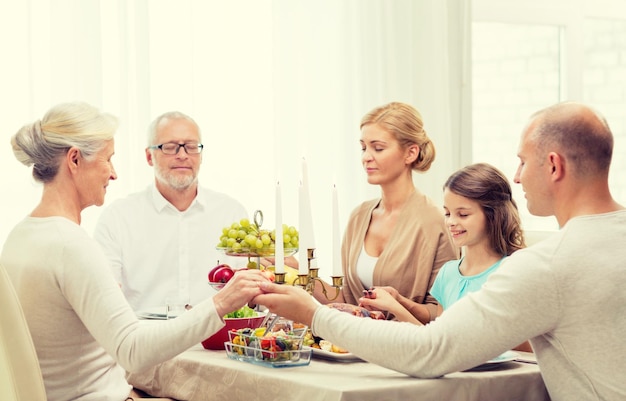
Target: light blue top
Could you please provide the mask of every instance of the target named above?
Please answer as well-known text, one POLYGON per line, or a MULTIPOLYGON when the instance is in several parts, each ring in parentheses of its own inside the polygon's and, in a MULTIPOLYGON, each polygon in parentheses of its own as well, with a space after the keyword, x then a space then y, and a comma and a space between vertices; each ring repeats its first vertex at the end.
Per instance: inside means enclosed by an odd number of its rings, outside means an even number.
POLYGON ((445 310, 468 293, 479 290, 485 282, 490 274, 496 270, 504 258, 504 257, 484 271, 476 275, 468 276, 461 275, 459 268, 463 258, 446 262, 441 268, 430 291, 431 295, 436 298, 445 310))

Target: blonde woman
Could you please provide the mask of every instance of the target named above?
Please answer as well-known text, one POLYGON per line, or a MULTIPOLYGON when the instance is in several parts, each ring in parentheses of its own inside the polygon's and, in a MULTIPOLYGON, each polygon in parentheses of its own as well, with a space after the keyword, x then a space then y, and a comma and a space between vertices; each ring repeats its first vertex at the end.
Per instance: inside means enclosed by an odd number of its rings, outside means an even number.
MULTIPOLYGON (((364 289, 372 287, 384 287, 419 321, 427 323, 436 317, 438 303, 429 293, 439 269, 445 262, 458 258, 458 252, 452 243, 444 222, 443 210, 414 186, 413 172, 424 172, 428 170, 435 158, 435 147, 424 129, 421 115, 416 109, 405 103, 394 102, 373 109, 362 118, 360 126, 361 134, 362 164, 369 184, 380 186, 381 196, 363 203, 352 212, 345 231, 342 247, 342 264, 345 284, 337 301, 357 305, 364 289)), ((316 293, 316 298, 321 302, 328 302, 321 293, 316 293)))

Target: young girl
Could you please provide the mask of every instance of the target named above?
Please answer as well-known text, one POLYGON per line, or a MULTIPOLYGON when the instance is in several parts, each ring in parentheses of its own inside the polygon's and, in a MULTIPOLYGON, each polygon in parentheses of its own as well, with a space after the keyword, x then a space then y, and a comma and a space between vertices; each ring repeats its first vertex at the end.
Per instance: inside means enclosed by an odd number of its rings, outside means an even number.
MULTIPOLYGON (((455 244, 463 249, 463 257, 458 260, 451 260, 442 266, 430 291, 439 303, 437 315, 468 293, 479 290, 491 273, 497 269, 503 259, 525 246, 519 215, 508 180, 501 172, 489 164, 481 163, 465 167, 450 176, 444 186, 444 204, 446 224, 455 244)), ((365 292, 359 303, 369 309, 385 310, 395 315, 398 320, 422 324, 397 301, 393 289, 385 287, 379 287, 365 292)))

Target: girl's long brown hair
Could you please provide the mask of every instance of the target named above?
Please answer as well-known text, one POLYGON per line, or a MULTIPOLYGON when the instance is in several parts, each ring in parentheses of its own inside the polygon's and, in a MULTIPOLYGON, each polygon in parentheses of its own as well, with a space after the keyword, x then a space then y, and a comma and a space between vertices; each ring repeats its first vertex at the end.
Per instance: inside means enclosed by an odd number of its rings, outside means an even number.
POLYGON ((512 197, 511 187, 508 180, 501 171, 487 163, 478 163, 464 167, 450 176, 444 185, 444 189, 448 189, 455 194, 471 199, 479 203, 486 217, 486 229, 492 247, 498 254, 507 256, 526 246, 516 203, 512 197))

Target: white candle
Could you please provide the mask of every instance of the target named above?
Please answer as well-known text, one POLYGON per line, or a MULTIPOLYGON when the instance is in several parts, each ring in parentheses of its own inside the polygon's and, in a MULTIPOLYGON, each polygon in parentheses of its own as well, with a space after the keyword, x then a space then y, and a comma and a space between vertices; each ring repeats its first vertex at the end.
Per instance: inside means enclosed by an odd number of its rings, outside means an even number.
POLYGON ((332 276, 342 276, 341 257, 341 245, 340 230, 339 221, 338 198, 336 185, 333 185, 332 194, 332 234, 333 248, 332 250, 333 254, 332 276))
POLYGON ((303 156, 302 163, 302 176, 303 198, 304 205, 303 203, 304 210, 305 226, 301 228, 301 232, 306 229, 305 236, 307 240, 307 245, 309 249, 315 248, 315 240, 312 215, 310 195, 308 179, 308 171, 307 162, 303 156))
POLYGON ((307 255, 308 243, 307 245, 308 237, 307 239, 308 230, 306 227, 307 224, 305 196, 303 182, 300 180, 299 193, 299 252, 298 250, 299 258, 299 274, 308 274, 308 259, 307 255))
POLYGON ((282 201, 281 190, 279 182, 277 182, 276 189, 276 211, 275 234, 275 273, 284 273, 284 249, 283 238, 282 215, 282 201))

